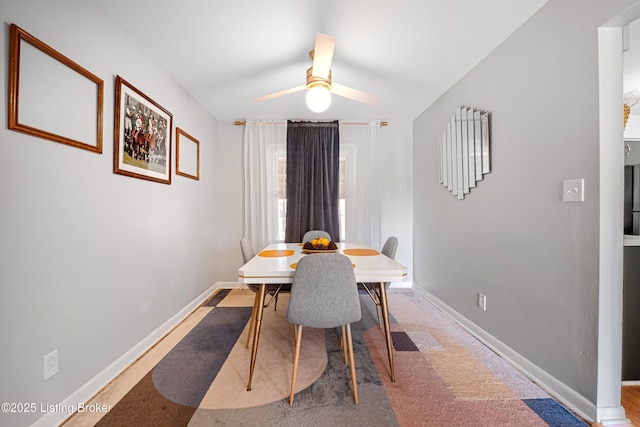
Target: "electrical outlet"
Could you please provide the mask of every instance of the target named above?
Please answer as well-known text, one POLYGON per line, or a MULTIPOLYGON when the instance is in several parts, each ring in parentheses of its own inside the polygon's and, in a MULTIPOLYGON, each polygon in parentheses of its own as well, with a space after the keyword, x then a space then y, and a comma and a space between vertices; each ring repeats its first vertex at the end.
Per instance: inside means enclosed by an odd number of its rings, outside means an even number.
POLYGON ((52 352, 44 356, 44 380, 48 379, 59 372, 58 357, 58 351, 57 349, 52 352))
POLYGON ((484 294, 480 293, 478 293, 478 307, 484 311, 486 311, 486 297, 484 294))

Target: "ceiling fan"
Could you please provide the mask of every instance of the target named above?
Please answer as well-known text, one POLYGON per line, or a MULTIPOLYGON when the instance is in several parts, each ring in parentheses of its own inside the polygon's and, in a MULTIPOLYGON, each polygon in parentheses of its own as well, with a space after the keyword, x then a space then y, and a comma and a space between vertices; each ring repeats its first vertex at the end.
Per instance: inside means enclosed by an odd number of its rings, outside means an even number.
POLYGON ((337 38, 317 32, 316 36, 314 49, 309 52, 309 55, 312 60, 312 66, 306 71, 306 84, 263 96, 256 99, 258 101, 263 101, 300 91, 307 89, 306 101, 309 108, 315 112, 323 112, 328 108, 331 102, 331 93, 363 103, 373 103, 377 101, 377 97, 361 91, 332 81, 332 73, 330 68, 337 38))

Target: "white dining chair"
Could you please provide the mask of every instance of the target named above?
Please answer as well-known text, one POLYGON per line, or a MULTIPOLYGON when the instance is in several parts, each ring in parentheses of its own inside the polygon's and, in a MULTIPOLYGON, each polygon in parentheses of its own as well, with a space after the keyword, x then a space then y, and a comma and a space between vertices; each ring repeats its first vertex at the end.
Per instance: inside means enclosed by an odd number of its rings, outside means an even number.
MULTIPOLYGON (((379 326, 382 327, 381 316, 381 303, 378 285, 374 283, 360 283, 359 285, 367 292, 375 304, 376 306, 376 312, 379 326)), ((394 236, 389 236, 385 242, 380 252, 391 259, 395 259, 398 245, 398 239, 394 236)), ((385 290, 390 286, 390 282, 384 282, 385 290)))
POLYGON ((321 238, 322 237, 327 239, 331 241, 331 237, 329 233, 323 230, 309 230, 304 234, 302 239, 302 243, 306 243, 317 238, 321 238))

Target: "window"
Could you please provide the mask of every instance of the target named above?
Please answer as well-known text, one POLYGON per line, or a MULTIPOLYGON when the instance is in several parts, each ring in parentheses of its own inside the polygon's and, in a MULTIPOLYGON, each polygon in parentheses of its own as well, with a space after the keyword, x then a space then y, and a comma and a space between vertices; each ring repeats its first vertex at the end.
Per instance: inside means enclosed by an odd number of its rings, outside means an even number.
MULTIPOLYGON (((277 193, 278 201, 278 241, 284 241, 286 224, 286 207, 287 203, 286 196, 286 157, 277 157, 278 183, 278 189, 277 193)), ((346 158, 341 156, 339 167, 339 216, 340 232, 339 241, 345 241, 345 217, 346 211, 345 194, 346 158)))

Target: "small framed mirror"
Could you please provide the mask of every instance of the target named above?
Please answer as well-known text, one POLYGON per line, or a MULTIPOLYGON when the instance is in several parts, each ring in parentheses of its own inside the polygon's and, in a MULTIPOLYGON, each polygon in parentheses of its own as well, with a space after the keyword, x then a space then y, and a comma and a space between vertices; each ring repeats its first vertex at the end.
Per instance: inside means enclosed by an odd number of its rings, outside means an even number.
POLYGON ((176 128, 176 174, 196 180, 199 180, 200 172, 200 146, 198 140, 180 128, 176 128))
POLYGON ((10 37, 8 128, 17 131, 102 154, 103 81, 99 78, 14 24, 10 25, 10 37))

